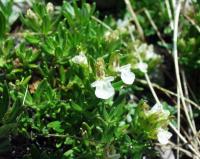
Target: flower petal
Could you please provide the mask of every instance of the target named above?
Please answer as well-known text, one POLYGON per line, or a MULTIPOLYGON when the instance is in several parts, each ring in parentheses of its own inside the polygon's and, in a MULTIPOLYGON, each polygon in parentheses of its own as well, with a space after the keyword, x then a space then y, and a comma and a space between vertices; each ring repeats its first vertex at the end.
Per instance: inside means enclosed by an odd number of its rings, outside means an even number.
POLYGON ((118 68, 118 71, 121 72, 127 71, 131 71, 131 64, 127 64, 127 65, 122 66, 118 68))
POLYGON ((163 115, 163 117, 168 118, 168 117, 170 114, 171 113, 167 110, 163 109, 163 106, 157 103, 151 108, 151 110, 146 113, 149 115, 150 115, 154 113, 159 113, 163 115))
POLYGON ((137 67, 141 72, 146 73, 148 68, 148 65, 147 64, 143 62, 139 62, 137 65, 137 67))
POLYGON ((125 121, 121 121, 120 123, 119 121, 119 126, 121 127, 125 125, 126 124, 125 121))
POLYGON ((91 87, 95 87, 99 85, 100 81, 99 83, 99 80, 96 81, 91 84, 91 87))
POLYGON ((157 137, 159 142, 164 145, 168 143, 170 138, 171 138, 172 134, 169 132, 161 128, 158 130, 157 137))
POLYGON ((124 83, 130 85, 134 82, 135 78, 135 74, 129 71, 122 71, 121 74, 121 78, 124 83))
POLYGON ((114 80, 114 77, 112 76, 108 76, 110 77, 105 77, 103 80, 107 82, 110 82, 114 80))
POLYGON ((126 119, 128 123, 132 122, 132 118, 130 114, 127 114, 126 119))
POLYGON ((87 65, 88 64, 87 59, 87 58, 84 53, 80 53, 80 54, 75 56, 72 58, 72 62, 78 64, 83 64, 87 65))
POLYGON ((161 105, 157 103, 150 109, 152 110, 148 111, 151 113, 162 112, 162 105, 161 105))
POLYGON ((103 81, 102 80, 100 85, 99 83, 96 87, 95 94, 98 98, 104 99, 108 99, 113 96, 115 92, 114 93, 114 88, 112 86, 110 82, 103 81))

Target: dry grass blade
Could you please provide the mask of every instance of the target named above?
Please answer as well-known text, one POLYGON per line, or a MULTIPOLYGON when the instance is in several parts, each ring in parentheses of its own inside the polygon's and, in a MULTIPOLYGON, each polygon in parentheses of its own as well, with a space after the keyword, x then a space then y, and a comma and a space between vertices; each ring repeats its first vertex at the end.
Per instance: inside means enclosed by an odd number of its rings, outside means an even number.
POLYGON ((124 0, 126 4, 127 8, 131 14, 134 22, 135 22, 137 29, 141 39, 144 40, 145 38, 144 37, 144 33, 142 28, 140 24, 134 11, 133 12, 133 7, 132 9, 131 4, 129 0, 124 0))
POLYGON ((184 15, 185 18, 196 28, 199 33, 200 33, 200 26, 197 25, 194 20, 187 15, 184 15))
POLYGON ((157 35, 161 41, 164 47, 165 46, 167 49, 167 44, 166 43, 162 37, 162 36, 158 28, 152 18, 148 10, 145 8, 144 11, 150 23, 154 29, 156 31, 157 35))
POLYGON ((176 76, 178 89, 177 94, 178 92, 178 97, 180 96, 182 104, 183 104, 183 108, 187 119, 191 129, 194 135, 198 132, 196 131, 192 122, 189 115, 185 100, 184 101, 184 96, 181 82, 179 66, 178 59, 177 41, 178 37, 178 31, 179 17, 181 9, 181 1, 178 1, 176 4, 176 5, 174 9, 174 13, 175 17, 174 20, 174 24, 173 41, 173 51, 172 51, 174 59, 175 69, 176 76))
MULTIPOLYGON (((157 89, 161 91, 167 95, 168 96, 173 96, 177 97, 177 93, 175 93, 167 89, 160 86, 155 83, 152 83, 152 86, 157 89)), ((184 97, 185 101, 189 103, 195 107, 196 109, 200 110, 200 106, 193 101, 188 98, 184 97)), ((136 79, 137 81, 145 85, 148 85, 147 81, 145 80, 140 79, 136 79)))

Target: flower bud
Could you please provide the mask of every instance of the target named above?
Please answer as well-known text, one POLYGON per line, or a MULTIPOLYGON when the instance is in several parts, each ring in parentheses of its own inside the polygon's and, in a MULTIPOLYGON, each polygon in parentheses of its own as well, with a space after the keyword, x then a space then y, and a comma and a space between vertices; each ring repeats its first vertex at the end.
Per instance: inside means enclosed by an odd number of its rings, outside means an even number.
POLYGON ((80 52, 80 54, 73 57, 72 60, 73 63, 83 65, 87 65, 88 64, 87 59, 87 58, 83 52, 80 52))
POLYGON ((118 67, 119 69, 120 59, 119 61, 119 56, 116 52, 115 54, 112 54, 109 60, 109 69, 112 71, 116 72, 117 70, 118 67))
POLYGON ((34 19, 36 20, 37 19, 37 15, 30 9, 28 9, 26 13, 27 18, 34 19))
POLYGON ((54 5, 50 2, 48 3, 47 4, 46 9, 48 13, 52 13, 54 10, 54 5))
POLYGON ((37 17, 35 13, 30 9, 29 8, 26 12, 26 16, 31 19, 37 19, 37 17))
POLYGON ((143 62, 139 62, 137 65, 137 67, 141 72, 146 73, 147 73, 148 67, 148 65, 147 64, 143 62))
POLYGON ((128 123, 131 123, 132 122, 132 118, 130 114, 127 114, 126 119, 128 123))
POLYGON ((158 140, 160 143, 160 144, 165 145, 170 142, 169 141, 169 140, 172 136, 172 134, 166 130, 165 130, 161 128, 159 128, 158 131, 157 136, 158 140))
POLYGON ((97 78, 104 78, 105 76, 105 70, 104 72, 105 66, 103 58, 98 58, 96 64, 96 74, 97 78))
POLYGON ((119 34, 117 30, 115 31, 109 31, 105 32, 104 36, 105 40, 109 42, 114 41, 119 39, 119 34))

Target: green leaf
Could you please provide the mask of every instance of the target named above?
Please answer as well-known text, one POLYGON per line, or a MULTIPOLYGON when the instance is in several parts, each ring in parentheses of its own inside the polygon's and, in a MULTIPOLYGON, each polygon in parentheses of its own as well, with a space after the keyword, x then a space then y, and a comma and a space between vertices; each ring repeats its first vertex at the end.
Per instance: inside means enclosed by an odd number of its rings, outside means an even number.
POLYGON ((117 89, 117 91, 121 90, 122 86, 124 85, 123 81, 120 81, 116 82, 112 84, 116 91, 117 89))
POLYGON ((51 128, 57 132, 60 133, 64 132, 64 131, 61 127, 61 122, 59 121, 55 121, 48 123, 47 127, 50 128, 51 128))
POLYGON ((41 152, 34 144, 31 149, 31 159, 49 159, 49 157, 48 157, 46 152, 45 151, 41 152))
POLYGON ((57 59, 58 57, 58 59, 63 57, 63 51, 61 47, 57 47, 55 51, 55 55, 57 59))
POLYGON ((83 111, 82 107, 77 104, 72 102, 71 105, 73 109, 79 112, 82 112, 83 111))
POLYGON ((9 93, 8 88, 6 83, 4 83, 3 88, 3 96, 4 97, 0 98, 0 120, 1 120, 6 112, 7 112, 9 104, 9 93))
POLYGON ((6 124, 0 127, 0 137, 4 137, 9 135, 13 130, 15 130, 17 125, 14 123, 10 123, 12 124, 6 124))
POLYGON ((8 137, 2 137, 4 138, 0 137, 0 154, 3 154, 9 150, 10 146, 10 142, 8 137))
POLYGON ((75 150, 71 149, 69 150, 64 153, 64 157, 71 157, 73 155, 74 151, 75 150))
POLYGON ((123 110, 124 106, 123 104, 119 104, 117 107, 113 107, 110 113, 110 116, 109 114, 110 119, 117 119, 118 117, 118 119, 122 116, 123 112, 124 108, 123 110))
POLYGON ((41 102, 46 101, 50 101, 54 100, 53 93, 53 91, 50 85, 47 81, 46 79, 41 82, 40 83, 35 93, 34 92, 34 96, 33 98, 35 102, 39 104, 41 102))
POLYGON ((109 121, 110 119, 109 115, 105 107, 103 107, 103 114, 105 121, 109 121))
POLYGON ((22 85, 27 85, 31 78, 31 76, 26 76, 28 77, 23 78, 21 82, 22 85))
POLYGON ((74 17, 75 16, 75 12, 73 7, 72 6, 69 2, 64 2, 63 8, 64 6, 65 12, 66 10, 69 15, 70 16, 74 17))
POLYGON ((0 9, 0 39, 2 39, 6 31, 6 18, 2 11, 0 9))
POLYGON ((0 67, 3 67, 6 63, 6 61, 2 58, 4 57, 0 57, 0 67))
POLYGON ((7 123, 12 123, 16 122, 16 119, 20 112, 21 108, 21 104, 20 99, 17 99, 13 105, 7 112, 5 115, 4 119, 4 123, 9 124, 7 123))
POLYGON ((66 73, 64 67, 61 65, 59 68, 60 80, 63 85, 66 81, 66 73))
POLYGON ((37 35, 30 35, 28 32, 26 36, 25 37, 25 38, 29 43, 34 44, 39 44, 40 40, 40 37, 37 35))
POLYGON ((48 13, 47 15, 46 13, 43 17, 42 30, 43 33, 46 34, 47 34, 50 29, 51 24, 50 21, 48 13))

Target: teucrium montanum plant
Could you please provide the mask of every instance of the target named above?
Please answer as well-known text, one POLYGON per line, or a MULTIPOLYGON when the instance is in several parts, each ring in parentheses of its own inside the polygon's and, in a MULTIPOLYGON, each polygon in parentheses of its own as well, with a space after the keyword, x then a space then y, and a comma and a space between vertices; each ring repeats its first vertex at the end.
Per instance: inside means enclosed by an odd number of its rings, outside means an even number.
MULTIPOLYGON (((46 152, 44 147, 48 147, 48 151, 47 155, 53 155, 53 158, 77 158, 81 155, 85 158, 120 158, 142 156, 145 151, 151 146, 152 140, 158 140, 162 143, 166 144, 170 136, 166 131, 169 115, 163 110, 153 108, 149 110, 149 106, 141 100, 136 98, 130 98, 137 93, 135 78, 137 76, 137 69, 146 74, 148 67, 155 68, 155 56, 151 52, 147 59, 142 53, 146 54, 145 49, 141 51, 141 59, 145 62, 138 67, 137 49, 140 45, 131 43, 127 34, 121 33, 119 27, 113 30, 109 30, 97 22, 91 17, 96 15, 94 7, 84 2, 79 9, 76 3, 63 2, 62 7, 55 7, 49 2, 46 6, 42 3, 34 3, 32 8, 27 10, 27 15, 22 18, 23 28, 26 32, 19 41, 19 49, 15 50, 15 42, 11 48, 13 53, 12 57, 15 61, 15 66, 10 59, 4 68, 7 73, 6 78, 11 84, 11 88, 18 91, 22 98, 26 91, 24 88, 28 87, 23 113, 19 119, 19 129, 21 134, 28 134, 26 137, 37 143, 40 137, 44 139, 44 143, 39 143, 42 152, 46 152), (162 137, 167 133, 167 138, 162 137), (15 83, 15 79, 21 79, 15 83), (48 142, 51 140, 55 142, 48 142)), ((126 27, 130 22, 126 22, 120 27, 126 27)), ((14 99, 16 94, 11 92, 14 99)))

